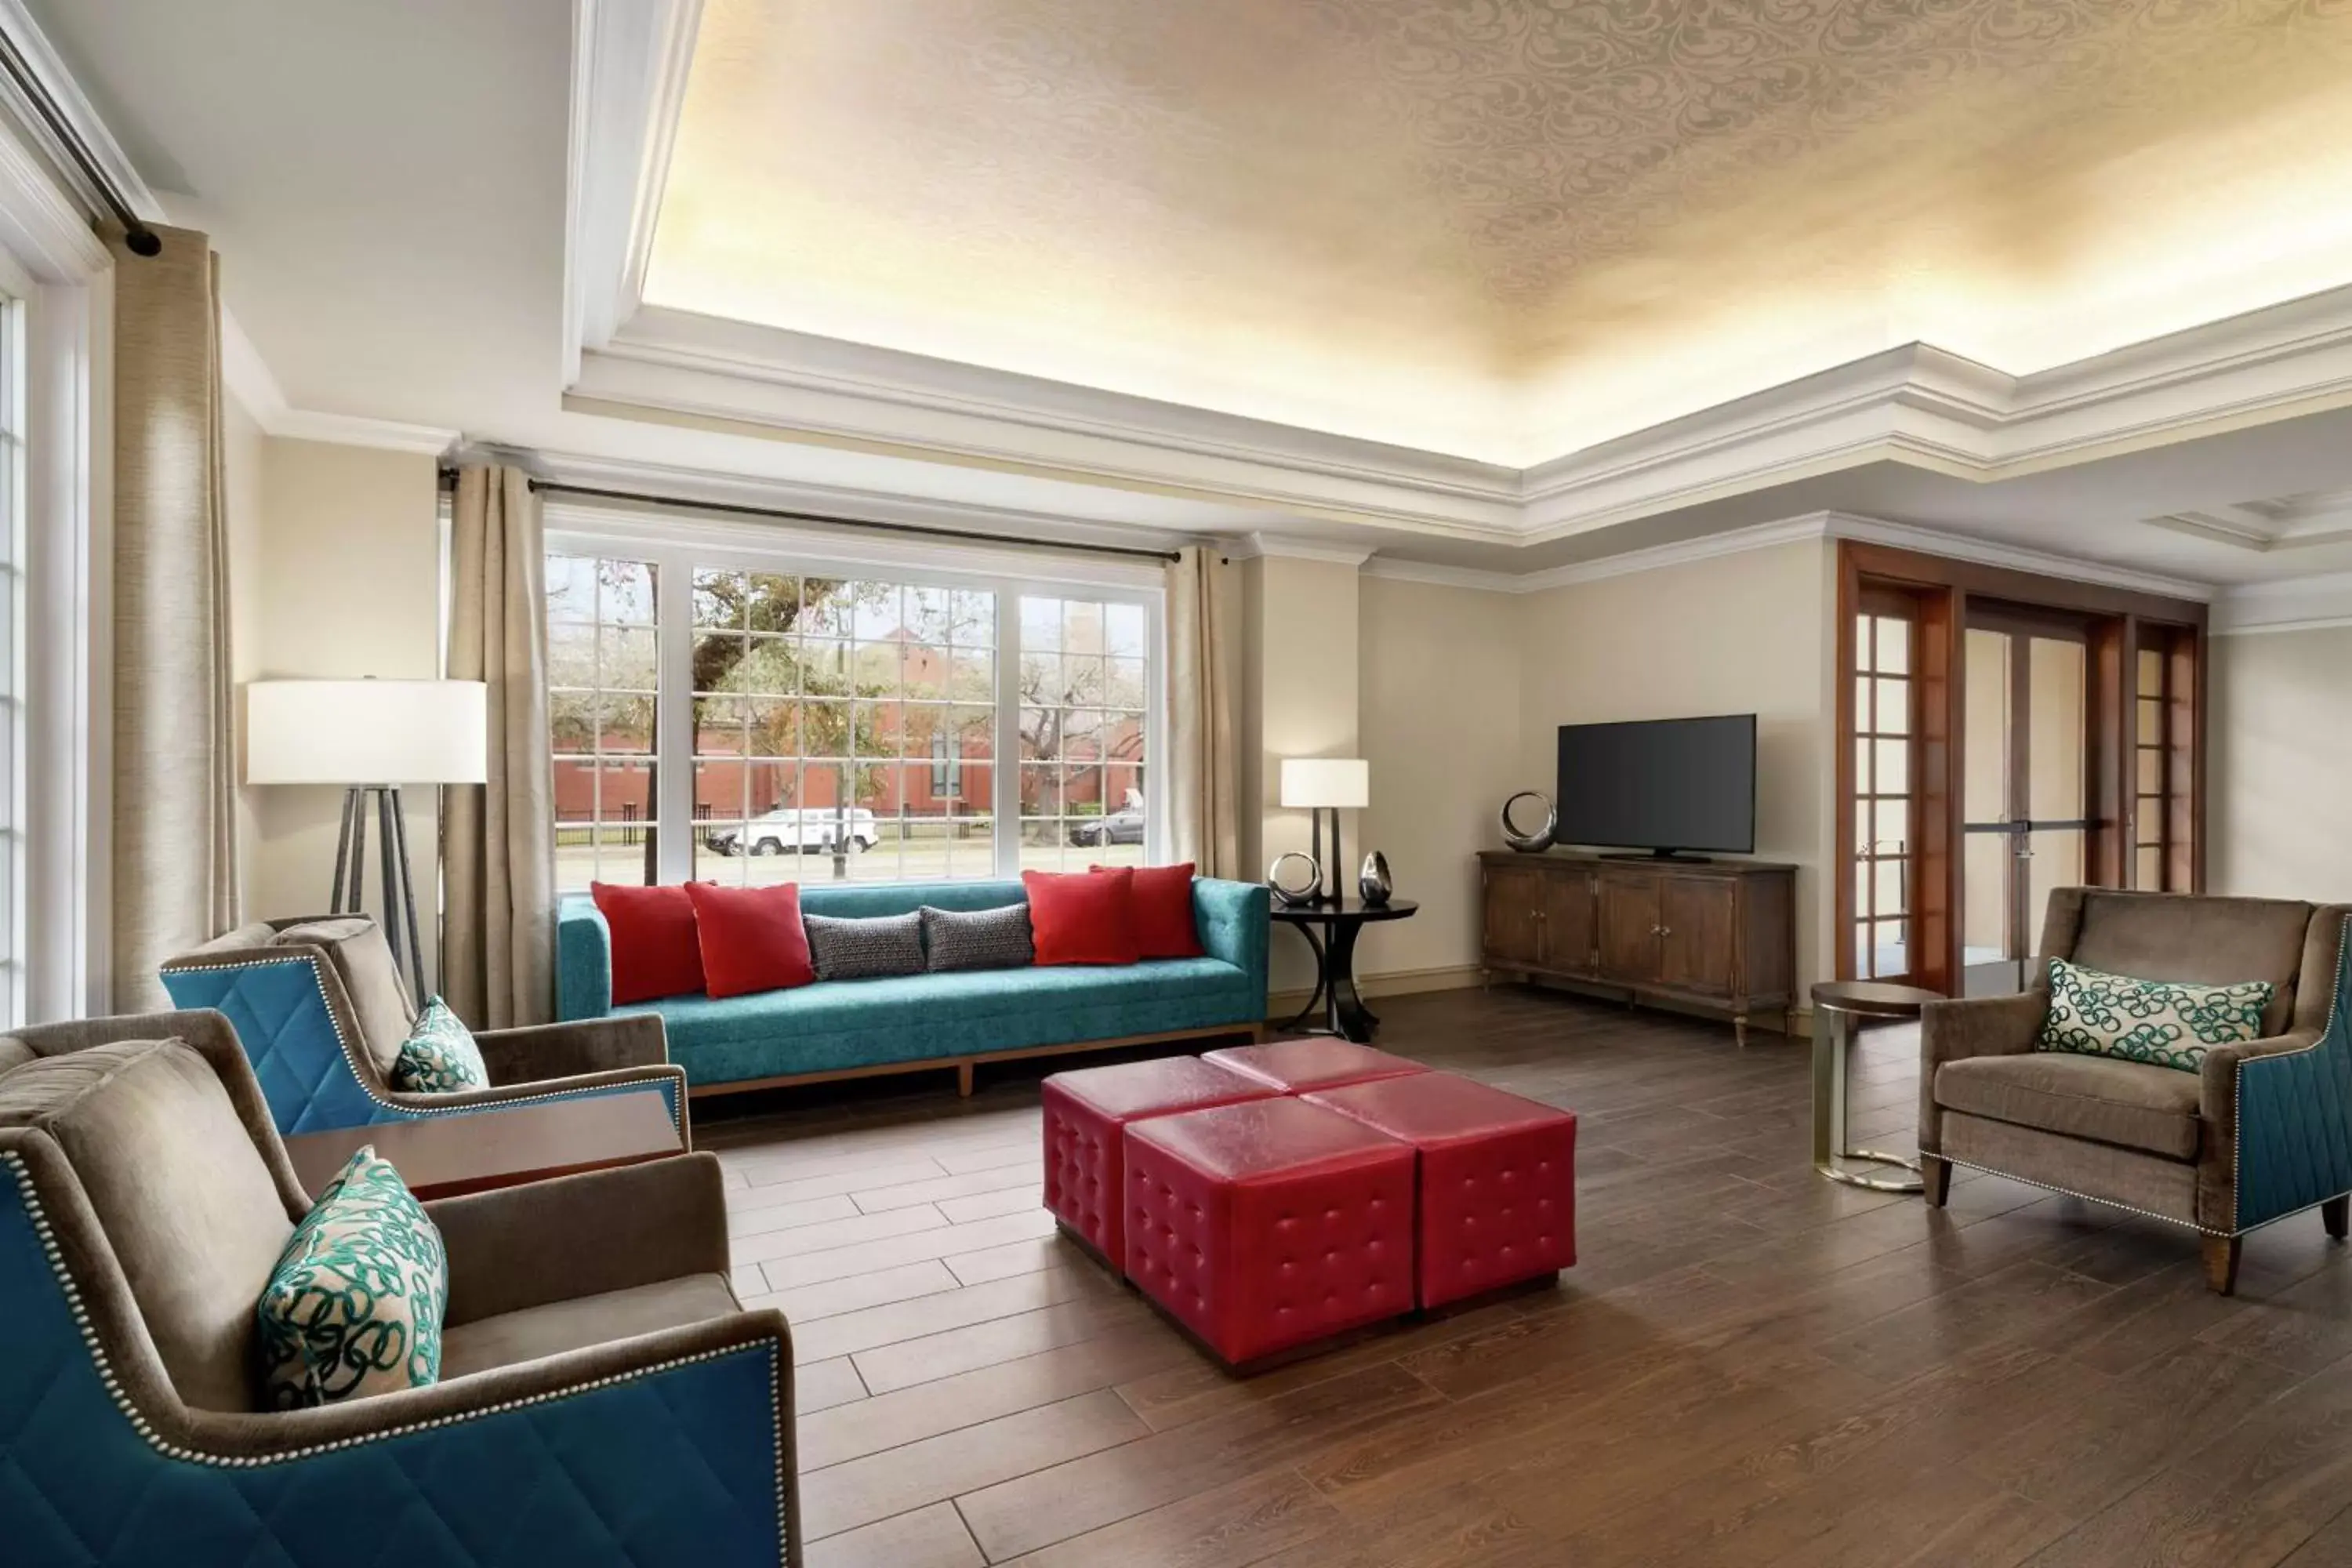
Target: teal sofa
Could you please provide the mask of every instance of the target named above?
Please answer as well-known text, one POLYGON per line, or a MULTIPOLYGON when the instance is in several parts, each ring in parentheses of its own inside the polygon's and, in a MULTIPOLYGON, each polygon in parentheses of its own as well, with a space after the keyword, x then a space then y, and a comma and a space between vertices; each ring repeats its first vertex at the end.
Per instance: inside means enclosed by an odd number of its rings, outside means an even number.
MULTIPOLYGON (((696 994, 615 1008, 611 1002, 611 935, 604 920, 585 894, 565 895, 558 910, 558 1016, 565 1021, 650 1012, 664 1020, 670 1062, 681 1066, 695 1094, 930 1068, 956 1068, 961 1091, 971 1093, 975 1063, 1107 1045, 1262 1032, 1266 1008, 1269 927, 1266 888, 1256 884, 1196 878, 1192 907, 1204 956, 1118 966, 1034 967, 834 982, 723 999, 696 994)), ((803 887, 803 913, 850 918, 905 913, 926 904, 956 911, 992 909, 1026 901, 1018 881, 803 887)))

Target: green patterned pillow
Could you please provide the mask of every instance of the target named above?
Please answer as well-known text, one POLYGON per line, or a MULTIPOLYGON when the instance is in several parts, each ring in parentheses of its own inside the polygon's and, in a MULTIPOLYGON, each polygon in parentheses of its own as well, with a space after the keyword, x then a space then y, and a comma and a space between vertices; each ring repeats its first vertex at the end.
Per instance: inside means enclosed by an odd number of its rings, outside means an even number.
POLYGON ((429 999, 398 1053, 391 1075, 394 1089, 417 1093, 444 1094, 489 1087, 489 1079, 478 1047, 470 1032, 438 995, 429 999))
POLYGON ((289 1240, 257 1307, 263 1404, 269 1409, 293 1409, 430 1384, 438 1379, 447 1280, 446 1256, 440 1235, 392 1165, 363 1146, 325 1189, 289 1240))
POLYGON ((2211 1047, 2258 1039, 2274 986, 2267 980, 2227 984, 2148 981, 2105 973, 2053 958, 2049 962, 2051 1001, 2037 1049, 2105 1056, 2195 1072, 2211 1047))

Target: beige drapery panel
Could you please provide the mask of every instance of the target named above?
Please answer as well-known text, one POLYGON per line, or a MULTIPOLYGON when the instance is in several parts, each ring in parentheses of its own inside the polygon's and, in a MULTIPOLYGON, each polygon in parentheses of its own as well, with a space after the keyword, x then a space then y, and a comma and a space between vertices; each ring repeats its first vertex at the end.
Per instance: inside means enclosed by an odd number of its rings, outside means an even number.
POLYGON ((1169 801, 1176 860, 1192 860, 1200 875, 1236 878, 1247 876, 1239 864, 1239 762, 1234 727, 1237 607, 1233 569, 1217 549, 1188 545, 1166 570, 1168 693, 1171 749, 1169 801))
POLYGON ((136 258, 110 236, 114 256, 114 471, 113 475, 110 993, 119 1012, 169 1006, 157 973, 163 961, 234 927, 241 918, 229 650, 229 594, 216 260, 204 233, 163 227, 161 254, 136 258))
POLYGON ((545 1022, 552 1017, 554 878, 551 755, 546 690, 544 557, 541 507, 521 469, 493 466, 459 470, 453 514, 451 616, 446 676, 487 683, 488 784, 449 787, 446 816, 444 994, 459 1016, 478 1028, 499 1028, 545 1022))

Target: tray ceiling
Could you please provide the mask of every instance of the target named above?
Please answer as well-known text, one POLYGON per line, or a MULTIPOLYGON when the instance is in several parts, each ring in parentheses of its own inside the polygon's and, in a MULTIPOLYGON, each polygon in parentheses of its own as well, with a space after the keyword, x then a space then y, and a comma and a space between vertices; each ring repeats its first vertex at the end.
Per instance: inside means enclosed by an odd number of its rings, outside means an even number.
POLYGON ((1895 344, 1920 340, 2020 374, 2352 279, 2352 5, 2330 0, 706 0, 646 281, 650 302, 1506 464, 1526 464, 1895 344))

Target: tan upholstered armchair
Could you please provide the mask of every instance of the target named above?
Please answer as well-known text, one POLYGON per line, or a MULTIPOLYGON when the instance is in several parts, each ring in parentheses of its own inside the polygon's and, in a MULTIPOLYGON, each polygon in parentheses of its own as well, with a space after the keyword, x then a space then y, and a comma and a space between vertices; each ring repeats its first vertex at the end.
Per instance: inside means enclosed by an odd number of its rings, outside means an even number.
POLYGON ((271 1411, 256 1399, 256 1305, 296 1224, 310 1209, 237 1040, 218 1013, 178 1012, 26 1029, 0 1041, 0 1560, 205 1568, 267 1562, 336 1568, 358 1559, 530 1568, 564 1562, 783 1565, 798 1562, 791 1343, 779 1312, 741 1310, 730 1289, 720 1166, 700 1153, 425 1204, 445 1245, 449 1281, 438 1383, 311 1408, 271 1411))
POLYGON ((2345 1237, 2352 1181, 2352 1019, 2345 1016, 2352 968, 2345 940, 2347 908, 2282 900, 2063 889, 2051 894, 2034 985, 2018 995, 1929 1003, 1923 1013, 1919 1136, 1927 1202, 1944 1203, 1953 1163, 1991 1172, 2192 1227, 2202 1235, 2209 1282, 2224 1294, 2233 1289, 2243 1235, 2271 1221, 2318 1205, 2330 1236, 2345 1237), (2035 1050, 2050 1000, 2047 960, 2053 957, 2140 979, 2211 983, 2268 980, 2275 988, 2259 1040, 2210 1049, 2197 1073, 2109 1058, 2035 1050))
POLYGON ((392 1068, 416 1014, 379 926, 366 915, 329 915, 254 922, 169 961, 161 968, 163 984, 179 1007, 217 1009, 228 1016, 253 1066, 278 1129, 287 1134, 490 1109, 518 1101, 651 1089, 663 1094, 683 1138, 688 1133, 685 1071, 668 1063, 664 1023, 650 1013, 481 1032, 475 1037, 489 1075, 489 1088, 443 1094, 407 1093, 391 1087, 392 1068))

